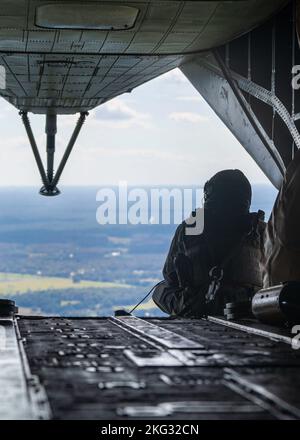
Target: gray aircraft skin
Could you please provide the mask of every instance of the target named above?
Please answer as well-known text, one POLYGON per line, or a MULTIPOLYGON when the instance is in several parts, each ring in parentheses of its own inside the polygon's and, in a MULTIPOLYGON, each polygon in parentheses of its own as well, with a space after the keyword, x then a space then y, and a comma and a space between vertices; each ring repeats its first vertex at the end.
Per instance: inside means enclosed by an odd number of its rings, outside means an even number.
MULTIPOLYGON (((117 1, 92 1, 2 0, 0 6, 0 49, 1 81, 6 84, 0 91, 1 96, 18 109, 26 129, 43 184, 41 195, 59 195, 58 183, 88 111, 175 68, 179 68, 232 132, 274 185, 279 188, 286 168, 300 146, 300 99, 292 82, 300 61, 298 37, 298 1, 268 0, 209 1, 117 1), (54 166, 56 124, 58 115, 80 113, 78 123, 55 175, 54 166), (45 114, 47 142, 47 168, 43 163, 29 123, 28 113, 45 114)), ((300 381, 297 373, 300 365, 298 337, 287 328, 272 327, 250 319, 228 321, 221 317, 210 317, 206 319, 141 319, 130 316, 103 318, 26 317, 7 311, 0 316, 0 386, 4 398, 0 399, 0 419, 140 419, 163 420, 246 419, 250 420, 300 419, 300 381)))
POLYGON ((0 94, 20 110, 35 113, 43 113, 72 114, 89 110, 158 76, 185 63, 196 55, 224 44, 249 31, 267 19, 287 2, 282 0, 218 1, 116 1, 45 1, 11 0, 1 2, 0 17, 0 63, 7 68, 7 88, 0 94))

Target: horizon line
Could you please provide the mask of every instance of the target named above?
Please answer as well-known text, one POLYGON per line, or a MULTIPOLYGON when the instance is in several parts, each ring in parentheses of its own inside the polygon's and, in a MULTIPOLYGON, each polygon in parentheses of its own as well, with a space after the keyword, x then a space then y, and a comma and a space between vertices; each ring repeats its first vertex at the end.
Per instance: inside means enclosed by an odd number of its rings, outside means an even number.
MULTIPOLYGON (((150 184, 136 183, 128 183, 128 187, 174 187, 174 188, 178 187, 182 188, 183 187, 189 188, 190 186, 195 187, 204 188, 204 184, 195 183, 183 184, 167 183, 169 184, 163 183, 150 184)), ((94 188, 113 187, 117 187, 120 185, 117 183, 105 183, 103 184, 90 184, 80 185, 72 184, 60 185, 60 188, 75 188, 79 189, 94 188)), ((39 192, 39 185, 0 185, 0 189, 7 189, 12 188, 21 189, 35 189, 39 192)), ((273 187, 275 189, 274 185, 270 182, 255 182, 250 185, 261 185, 273 187)))

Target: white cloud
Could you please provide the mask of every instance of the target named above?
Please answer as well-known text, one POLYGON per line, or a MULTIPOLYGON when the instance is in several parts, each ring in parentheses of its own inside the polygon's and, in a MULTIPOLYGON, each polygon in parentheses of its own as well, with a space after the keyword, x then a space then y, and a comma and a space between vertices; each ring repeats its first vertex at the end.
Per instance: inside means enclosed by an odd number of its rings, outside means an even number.
POLYGON ((18 136, 13 136, 5 139, 5 140, 3 143, 2 149, 5 148, 10 150, 22 147, 29 146, 30 149, 30 146, 29 141, 25 134, 23 137, 22 135, 16 135, 18 136))
POLYGON ((140 112, 130 106, 120 98, 114 98, 96 109, 92 112, 92 116, 94 120, 102 124, 119 128, 127 128, 133 125, 138 125, 144 127, 148 126, 150 119, 150 115, 142 112, 140 112))
POLYGON ((13 116, 15 113, 16 115, 18 114, 18 110, 11 104, 5 101, 4 102, 2 101, 0 117, 0 119, 8 118, 7 117, 10 112, 10 116, 13 116))
POLYGON ((151 159, 174 160, 184 162, 193 162, 194 159, 193 156, 186 154, 179 154, 168 151, 163 151, 158 149, 152 148, 154 149, 148 148, 149 149, 141 148, 114 148, 114 149, 99 147, 88 147, 81 151, 83 155, 90 154, 98 155, 102 158, 106 157, 109 158, 117 158, 124 157, 140 159, 151 159))
POLYGON ((203 116, 198 113, 188 112, 174 112, 169 115, 170 119, 175 121, 176 122, 187 122, 194 123, 207 122, 209 119, 207 117, 203 116))
MULTIPOLYGON (((134 108, 126 103, 123 99, 117 97, 98 107, 90 111, 86 121, 89 127, 98 127, 100 126, 110 128, 128 128, 132 126, 149 127, 152 115, 138 111, 134 108)), ((73 129, 75 126, 79 116, 78 114, 60 117, 58 121, 59 129, 64 128, 73 129)))
POLYGON ((161 80, 162 81, 166 81, 176 83, 189 83, 188 79, 187 79, 181 71, 180 69, 176 68, 158 77, 156 80, 157 81, 161 80))
POLYGON ((176 97, 176 100, 180 101, 189 102, 203 102, 204 100, 201 95, 197 95, 199 96, 180 96, 176 97))

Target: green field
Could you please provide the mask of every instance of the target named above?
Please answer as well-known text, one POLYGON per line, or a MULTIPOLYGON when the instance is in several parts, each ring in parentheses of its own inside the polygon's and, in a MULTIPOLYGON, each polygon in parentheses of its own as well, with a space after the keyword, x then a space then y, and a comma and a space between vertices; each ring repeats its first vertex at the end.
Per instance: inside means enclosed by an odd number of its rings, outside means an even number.
MULTIPOLYGON (((153 300, 151 299, 146 302, 138 306, 138 310, 149 311, 150 311, 156 308, 157 307, 153 300)), ((132 309, 135 305, 136 304, 133 304, 129 306, 123 306, 124 309, 128 311, 132 309)), ((120 306, 116 306, 112 308, 115 310, 120 308, 120 306)))
POLYGON ((0 272, 0 296, 4 296, 8 294, 21 295, 30 292, 36 292, 50 290, 78 289, 89 288, 131 288, 131 286, 127 284, 121 284, 109 282, 87 281, 83 280, 79 282, 75 283, 69 278, 52 277, 32 275, 12 273, 6 273, 0 272))

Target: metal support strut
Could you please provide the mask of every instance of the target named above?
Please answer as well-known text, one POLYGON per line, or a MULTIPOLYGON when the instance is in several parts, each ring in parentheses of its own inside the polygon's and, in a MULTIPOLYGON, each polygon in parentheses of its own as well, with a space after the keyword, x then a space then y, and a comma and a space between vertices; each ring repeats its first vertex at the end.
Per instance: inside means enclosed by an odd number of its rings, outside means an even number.
POLYGON ((57 131, 57 115, 47 114, 46 117, 46 127, 45 131, 47 136, 47 144, 46 148, 47 158, 47 173, 46 173, 31 127, 27 112, 21 111, 20 114, 26 130, 34 156, 38 167, 43 184, 43 186, 40 191, 40 194, 46 196, 55 196, 61 193, 60 192, 57 185, 70 155, 86 118, 89 114, 86 112, 81 113, 74 130, 58 168, 56 173, 54 175, 55 138, 57 131))
POLYGON ((55 114, 52 115, 48 114, 46 116, 46 126, 45 131, 47 138, 47 144, 46 148, 47 156, 47 175, 49 183, 51 183, 53 179, 54 167, 55 144, 55 138, 57 131, 57 115, 55 114))

